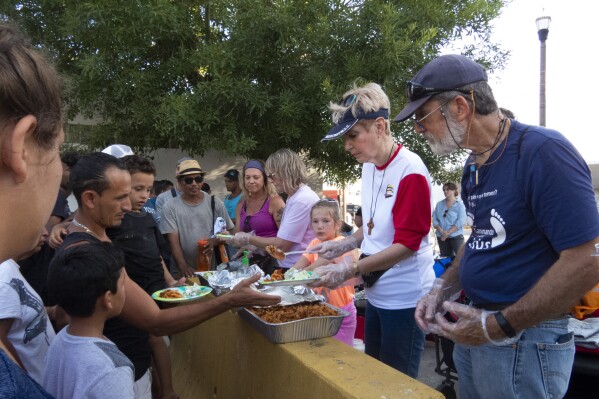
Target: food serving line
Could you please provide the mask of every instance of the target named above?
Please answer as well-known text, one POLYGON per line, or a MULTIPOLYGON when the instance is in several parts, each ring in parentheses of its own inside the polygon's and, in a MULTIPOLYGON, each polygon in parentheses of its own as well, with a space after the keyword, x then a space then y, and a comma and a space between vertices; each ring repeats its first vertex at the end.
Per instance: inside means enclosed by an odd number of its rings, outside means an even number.
MULTIPOLYGON (((312 397, 339 398, 443 398, 439 392, 332 338, 337 332, 346 313, 342 310, 325 303, 304 285, 318 276, 297 275, 297 280, 262 281, 259 289, 281 296, 283 301, 277 308, 242 309, 226 312, 172 338, 170 346, 175 387, 181 398, 283 398, 287 399, 312 397), (285 321, 289 313, 296 313, 301 310, 289 310, 293 307, 301 307, 308 317, 280 323, 264 321, 264 312, 285 321), (311 306, 322 306, 326 310, 321 309, 313 310, 311 306), (315 310, 317 316, 310 317, 315 310)), ((178 303, 180 307, 190 300, 208 301, 230 289, 235 282, 256 272, 252 266, 245 270, 234 267, 235 271, 226 270, 198 273, 202 284, 192 289, 196 296, 191 298, 160 298, 160 292, 153 295, 155 299, 178 303)))

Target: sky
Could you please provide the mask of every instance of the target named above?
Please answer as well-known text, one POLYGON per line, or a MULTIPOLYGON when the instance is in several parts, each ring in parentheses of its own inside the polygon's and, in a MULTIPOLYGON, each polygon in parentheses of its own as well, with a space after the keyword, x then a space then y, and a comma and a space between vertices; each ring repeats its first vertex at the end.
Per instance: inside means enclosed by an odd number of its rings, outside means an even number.
POLYGON ((593 40, 597 36, 595 24, 599 15, 599 1, 587 0, 513 0, 503 11, 501 16, 494 21, 493 40, 500 43, 503 48, 511 51, 506 68, 491 75, 489 80, 499 105, 513 111, 520 122, 539 125, 540 61, 540 44, 535 23, 536 18, 547 14, 552 18, 546 45, 546 126, 562 133, 574 144, 587 163, 599 163, 599 127, 594 116, 599 114, 599 104, 596 100, 599 92, 599 69, 597 65, 598 55, 593 40))
MULTIPOLYGON (((599 33, 593 33, 599 16, 599 0, 512 0, 493 23, 495 29, 491 39, 501 44, 502 48, 511 52, 504 69, 489 75, 489 81, 499 105, 513 111, 518 121, 533 125, 539 125, 540 65, 540 47, 535 20, 542 15, 549 15, 552 19, 546 44, 546 126, 562 133, 570 140, 588 163, 599 163, 599 119, 595 119, 595 115, 599 115, 599 60, 599 55, 593 42, 593 38, 599 42, 599 33)), ((440 187, 434 187, 432 197, 434 204, 444 196, 440 187)))

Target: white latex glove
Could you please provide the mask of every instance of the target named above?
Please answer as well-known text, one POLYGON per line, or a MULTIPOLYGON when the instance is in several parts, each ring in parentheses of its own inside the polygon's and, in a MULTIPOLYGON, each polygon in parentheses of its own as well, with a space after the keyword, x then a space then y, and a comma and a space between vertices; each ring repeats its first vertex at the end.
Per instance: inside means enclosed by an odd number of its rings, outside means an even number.
POLYGON ((444 302, 443 306, 444 310, 453 314, 457 318, 457 322, 449 322, 438 312, 435 317, 436 324, 431 324, 431 332, 446 337, 455 342, 467 345, 480 345, 489 342, 498 346, 511 344, 517 342, 520 338, 521 333, 512 338, 504 337, 494 340, 489 337, 486 326, 488 317, 495 313, 479 309, 474 307, 454 302, 444 302))
POLYGON ((336 288, 342 285, 345 281, 354 277, 353 259, 347 257, 337 264, 330 264, 314 269, 314 273, 320 277, 320 279, 311 284, 312 287, 319 287, 336 288))
POLYGON ((334 259, 358 247, 358 243, 355 237, 350 236, 340 240, 333 240, 325 241, 321 243, 310 248, 310 253, 318 253, 319 257, 322 257, 326 259, 334 259))
POLYGON ((253 231, 249 233, 243 232, 239 232, 237 233, 231 238, 226 239, 227 244, 231 245, 231 246, 240 248, 249 245, 249 241, 251 236, 256 235, 253 231))
POLYGON ((459 292, 459 287, 453 287, 445 284, 445 280, 439 278, 435 280, 432 288, 427 295, 423 296, 418 302, 415 313, 415 318, 418 325, 421 330, 426 333, 431 333, 431 324, 435 324, 435 314, 442 310, 443 302, 447 301, 455 292, 459 292))

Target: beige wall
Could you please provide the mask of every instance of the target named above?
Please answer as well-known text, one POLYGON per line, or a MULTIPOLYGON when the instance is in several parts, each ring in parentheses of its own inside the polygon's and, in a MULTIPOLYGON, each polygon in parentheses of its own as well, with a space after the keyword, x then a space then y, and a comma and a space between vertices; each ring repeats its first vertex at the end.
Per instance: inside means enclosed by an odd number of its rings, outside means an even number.
POLYGON ((285 344, 273 344, 235 314, 229 311, 183 333, 173 336, 170 349, 172 355, 174 386, 181 399, 230 399, 246 398, 259 399, 279 398, 283 399, 334 398, 443 398, 442 394, 347 345, 331 338, 317 339, 285 344))

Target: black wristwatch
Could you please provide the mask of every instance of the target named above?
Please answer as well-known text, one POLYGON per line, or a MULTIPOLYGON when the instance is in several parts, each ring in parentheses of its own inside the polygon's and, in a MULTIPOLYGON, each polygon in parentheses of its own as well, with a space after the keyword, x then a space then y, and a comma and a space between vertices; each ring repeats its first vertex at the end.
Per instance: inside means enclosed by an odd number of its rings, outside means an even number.
POLYGON ((512 338, 514 337, 518 334, 504 316, 501 311, 498 312, 494 313, 495 318, 498 324, 501 329, 507 336, 507 337, 512 338))

